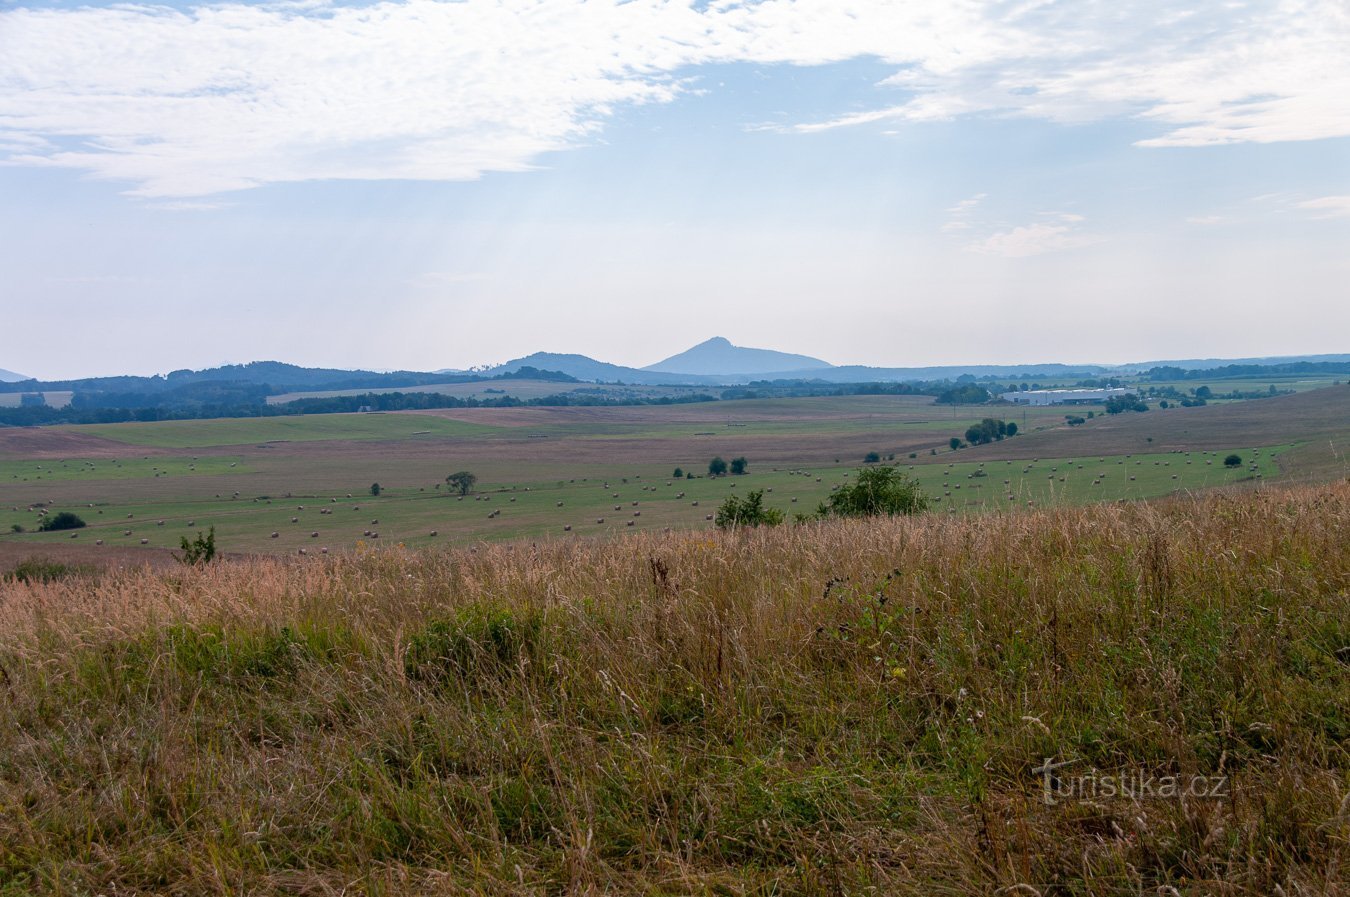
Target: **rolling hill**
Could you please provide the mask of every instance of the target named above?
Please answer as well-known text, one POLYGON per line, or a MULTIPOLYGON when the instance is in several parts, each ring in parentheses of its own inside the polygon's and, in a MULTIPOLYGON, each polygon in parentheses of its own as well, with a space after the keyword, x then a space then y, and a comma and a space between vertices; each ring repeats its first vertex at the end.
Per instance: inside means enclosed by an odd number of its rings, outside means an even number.
POLYGON ((786 372, 807 372, 834 367, 830 363, 808 356, 763 349, 735 346, 723 337, 715 337, 684 351, 642 369, 648 371, 706 376, 762 375, 786 372))

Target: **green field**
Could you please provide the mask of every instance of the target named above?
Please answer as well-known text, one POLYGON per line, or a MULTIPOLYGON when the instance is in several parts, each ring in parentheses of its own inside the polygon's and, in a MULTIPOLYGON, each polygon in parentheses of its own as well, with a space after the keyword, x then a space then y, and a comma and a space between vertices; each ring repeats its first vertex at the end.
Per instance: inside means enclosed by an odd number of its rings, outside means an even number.
POLYGON ((941 407, 922 397, 755 400, 638 408, 482 409, 452 413, 355 414, 68 427, 26 432, 28 457, 7 457, 0 438, 0 543, 9 553, 58 546, 90 553, 116 548, 177 548, 181 537, 214 527, 223 551, 276 553, 349 549, 360 544, 424 544, 524 538, 583 539, 656 529, 705 527, 725 497, 763 489, 767 504, 789 515, 811 513, 875 451, 917 479, 938 513, 982 513, 1038 506, 1139 500, 1223 486, 1249 487, 1282 479, 1344 476, 1350 405, 1342 388, 1247 402, 1097 418, 1078 428, 1064 425, 1064 408, 941 407), (948 439, 988 414, 1018 421, 1023 434, 988 446, 950 451, 948 439), (43 513, 78 512, 89 526, 72 533, 38 533, 43 513), (709 458, 747 456, 748 475, 708 479, 709 458), (479 477, 473 495, 449 495, 444 476, 464 468, 479 477), (1231 470, 1222 461, 1231 452, 1243 459, 1231 470), (697 478, 674 479, 677 465, 697 478))

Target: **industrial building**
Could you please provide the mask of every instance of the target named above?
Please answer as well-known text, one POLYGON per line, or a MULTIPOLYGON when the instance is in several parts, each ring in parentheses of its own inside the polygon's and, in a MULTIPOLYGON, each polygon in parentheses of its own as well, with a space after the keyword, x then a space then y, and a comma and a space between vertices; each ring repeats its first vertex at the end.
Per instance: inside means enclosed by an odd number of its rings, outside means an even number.
POLYGON ((1123 388, 1065 388, 1019 391, 1003 393, 1001 398, 1011 403, 1037 406, 1063 404, 1100 404, 1113 397, 1127 394, 1133 391, 1123 388))

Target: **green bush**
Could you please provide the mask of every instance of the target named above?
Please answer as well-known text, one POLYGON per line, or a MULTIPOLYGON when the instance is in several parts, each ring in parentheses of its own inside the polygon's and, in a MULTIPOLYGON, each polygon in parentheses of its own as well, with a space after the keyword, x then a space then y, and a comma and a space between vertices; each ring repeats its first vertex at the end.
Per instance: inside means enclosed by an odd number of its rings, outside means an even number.
POLYGON ((857 517, 912 514, 928 509, 929 499, 922 491, 917 481, 891 466, 859 469, 851 484, 841 487, 830 496, 827 502, 821 505, 818 512, 820 516, 857 517))
POLYGON ((63 511, 51 516, 43 518, 38 527, 39 531, 58 531, 82 528, 86 526, 85 521, 74 513, 63 511))
POLYGON ((47 583, 67 578, 71 576, 90 572, 88 567, 70 565, 43 558, 28 558, 19 563, 5 575, 6 579, 26 583, 47 583))
POLYGON ((1233 453, 1225 457, 1224 464, 1226 467, 1233 468, 1240 466, 1242 463, 1242 459, 1240 455, 1233 453))
POLYGON ((182 554, 178 557, 181 562, 188 565, 200 565, 210 563, 216 556, 214 529, 212 526, 205 536, 199 531, 195 539, 190 540, 185 536, 181 538, 180 543, 182 554))
POLYGON ((728 528, 740 526, 775 526, 783 522, 784 516, 781 510, 763 507, 763 490, 750 491, 743 499, 730 495, 718 509, 715 518, 716 525, 720 528, 728 528))

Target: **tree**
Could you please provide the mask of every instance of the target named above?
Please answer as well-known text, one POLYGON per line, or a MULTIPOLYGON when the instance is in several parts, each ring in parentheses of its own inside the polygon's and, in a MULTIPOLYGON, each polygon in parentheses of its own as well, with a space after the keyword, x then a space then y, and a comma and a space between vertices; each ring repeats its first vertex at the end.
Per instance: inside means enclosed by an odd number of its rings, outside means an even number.
POLYGON ((960 448, 962 443, 961 439, 958 437, 951 437, 949 441, 950 448, 954 451, 960 448))
POLYGON ((870 451, 865 456, 864 463, 871 464, 879 463, 881 459, 880 454, 875 451, 870 451))
POLYGON ((447 484, 460 495, 463 496, 470 493, 477 479, 475 475, 467 471, 458 471, 446 477, 447 484))
POLYGON ((1002 440, 1007 434, 1007 422, 991 418, 985 418, 979 423, 969 428, 965 433, 966 441, 973 445, 979 445, 1002 440))
POLYGON ((1194 391, 1195 398, 1207 400, 1212 398, 1212 390, 1208 385, 1197 387, 1194 391))
POLYGON ((961 386, 950 388, 940 393, 935 400, 936 404, 950 405, 955 404, 984 404, 989 402, 993 396, 983 387, 971 384, 961 386))
POLYGON ((1148 410, 1148 407, 1137 394, 1125 394, 1109 398, 1105 403, 1104 409, 1107 414, 1116 414, 1128 411, 1144 412, 1148 410))
POLYGON ((37 529, 42 532, 68 530, 86 527, 86 522, 75 513, 63 511, 43 519, 37 529))
POLYGON ((673 478, 677 479, 684 478, 684 472, 682 468, 676 467, 673 472, 673 478))
POLYGON ((891 465, 860 469, 851 483, 836 490, 817 512, 822 516, 859 517, 886 515, 905 515, 927 510, 930 501, 921 489, 918 482, 891 465))
POLYGON ((1011 437, 1016 435, 1018 431, 1018 425, 1014 422, 1007 422, 1006 427, 1006 436, 1011 437))
POLYGON ((716 513, 715 522, 718 527, 723 529, 740 526, 775 526, 781 523, 784 516, 781 510, 763 507, 763 490, 755 490, 750 492, 743 498, 731 496, 724 500, 716 513))
POLYGON ((747 472, 748 462, 746 458, 742 456, 732 460, 730 464, 730 473, 733 475, 742 475, 747 472))
POLYGON ((371 495, 378 497, 383 489, 377 481, 371 485, 369 490, 371 495))
POLYGON ((728 466, 726 461, 719 456, 715 456, 709 463, 708 468, 708 472, 710 476, 721 476, 727 474, 728 466))
POLYGON ((180 542, 182 554, 177 557, 182 564, 193 566, 209 564, 216 556, 216 549, 213 525, 205 536, 199 531, 195 539, 190 541, 186 536, 181 537, 180 542))
POLYGON ((1242 459, 1240 455, 1233 453, 1225 457, 1224 461, 1224 465, 1229 468, 1236 468, 1242 464, 1242 459))

